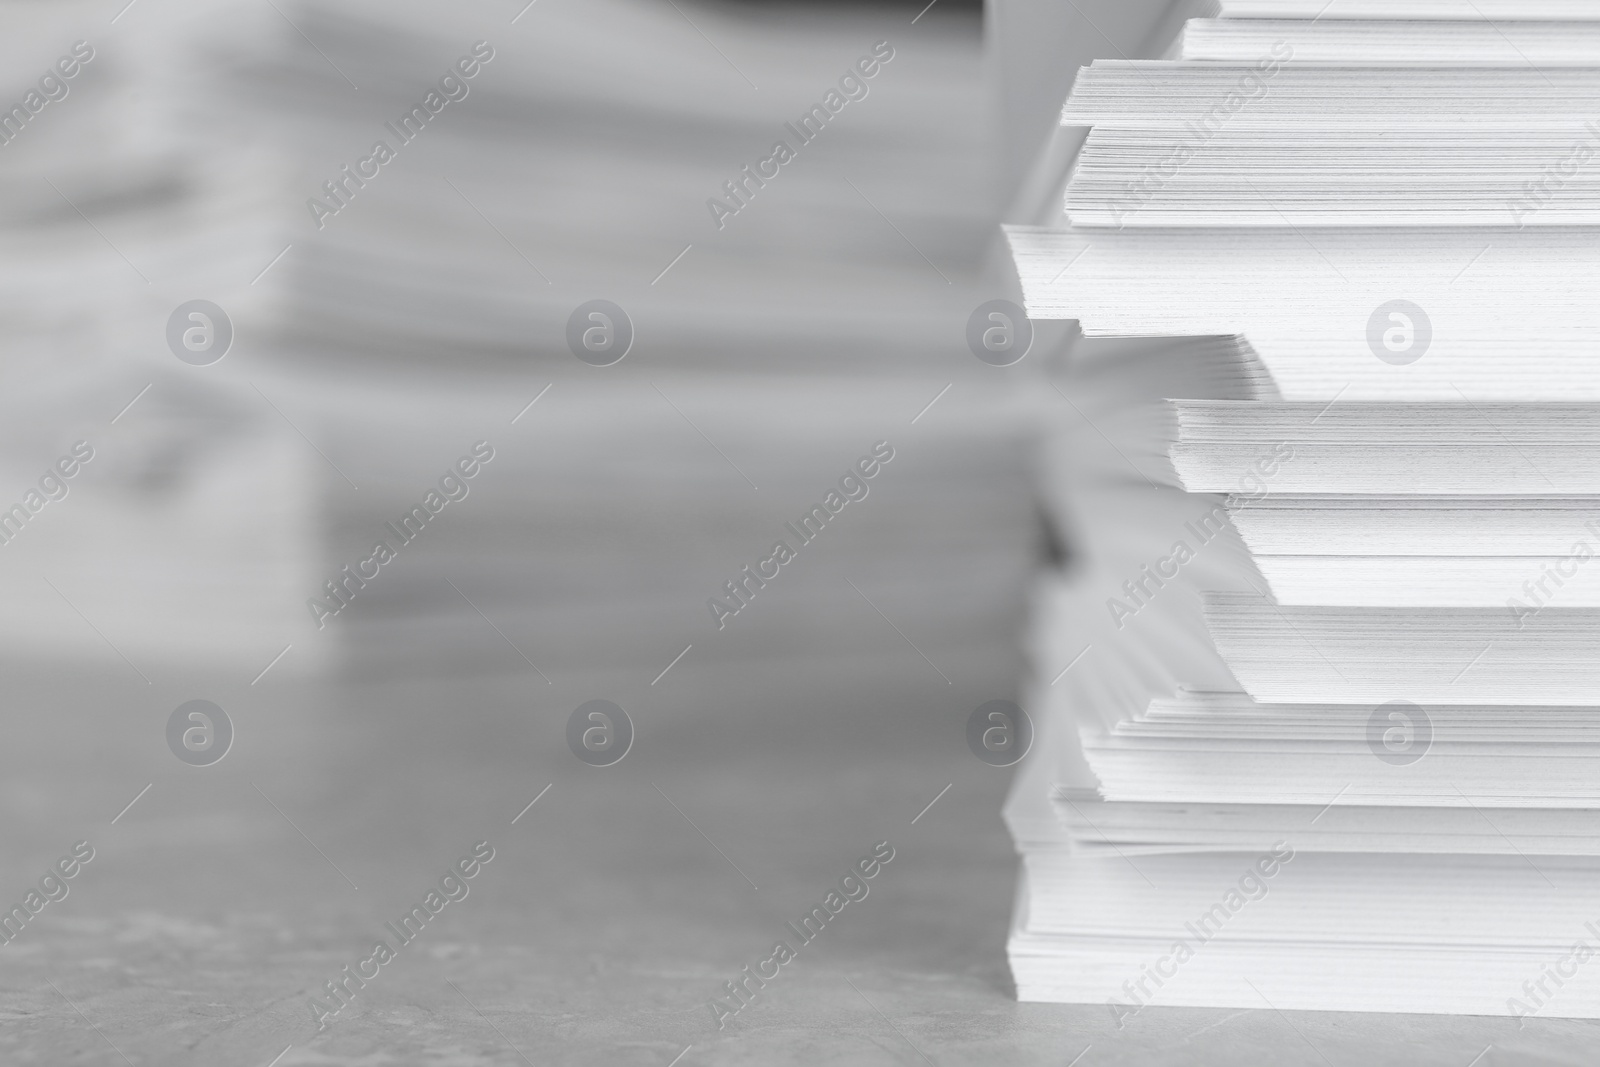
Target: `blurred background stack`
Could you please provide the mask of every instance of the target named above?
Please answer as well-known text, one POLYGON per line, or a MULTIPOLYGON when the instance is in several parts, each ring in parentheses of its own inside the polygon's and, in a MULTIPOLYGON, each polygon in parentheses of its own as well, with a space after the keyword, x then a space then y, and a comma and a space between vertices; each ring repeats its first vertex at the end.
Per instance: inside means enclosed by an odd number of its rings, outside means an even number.
MULTIPOLYGON (((1004 194, 973 9, 947 4, 912 23, 895 11, 732 6, 692 12, 653 2, 539 6, 141 2, 118 14, 84 2, 26 11, 27 72, 82 38, 97 50, 68 97, 41 113, 2 158, 29 264, 9 293, 18 399, 29 393, 24 471, 99 425, 108 445, 85 476, 83 498, 133 492, 114 465, 143 464, 145 491, 193 499, 226 439, 261 456, 230 468, 239 499, 216 503, 243 529, 271 534, 276 570, 239 540, 222 570, 238 573, 236 596, 195 588, 148 604, 157 615, 198 619, 217 652, 245 669, 294 644, 281 669, 453 670, 502 665, 507 649, 479 639, 480 608, 511 638, 573 668, 604 670, 631 656, 658 669, 709 626, 705 602, 876 439, 906 445, 892 485, 896 507, 861 509, 850 535, 874 546, 856 569, 891 594, 967 603, 998 624, 1007 574, 1030 537, 1011 517, 1026 474, 1013 413, 1026 403, 1018 379, 976 364, 961 341, 1004 194), (459 505, 322 632, 303 603, 415 502, 472 442, 489 439, 498 458, 459 505), (867 88, 720 230, 705 202, 760 158, 880 40, 893 51, 867 88), (173 307, 197 297, 218 303, 234 323, 233 351, 212 367, 184 367, 167 351, 162 331, 173 307), (619 303, 637 334, 629 357, 609 368, 585 366, 566 347, 567 316, 595 297, 619 303), (405 146, 388 130, 481 40, 493 54, 452 103, 405 146), (383 138, 398 155, 319 228, 306 204, 383 138), (135 462, 129 437, 155 436, 135 462), (966 506, 946 507, 955 478, 966 506)), ((194 648, 189 631, 108 619, 150 568, 127 565, 79 605, 112 644, 146 641, 150 656, 181 664, 194 648)), ((755 652, 858 657, 859 646, 829 648, 804 616, 776 611, 755 652)), ((113 654, 82 624, 48 628, 46 646, 65 656, 113 654)), ((787 594, 826 614, 842 583, 809 582, 787 594)), ((36 582, 47 618, 71 612, 36 582)), ((51 519, 68 535, 78 498, 51 519)))

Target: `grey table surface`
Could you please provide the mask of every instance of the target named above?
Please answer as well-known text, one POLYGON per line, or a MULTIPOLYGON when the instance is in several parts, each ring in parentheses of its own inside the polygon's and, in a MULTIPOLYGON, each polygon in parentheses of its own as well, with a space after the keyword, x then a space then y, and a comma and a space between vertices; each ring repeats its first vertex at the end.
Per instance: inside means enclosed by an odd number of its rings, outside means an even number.
POLYGON ((535 691, 522 676, 282 685, 267 695, 234 683, 238 749, 212 768, 182 767, 149 736, 180 693, 105 678, 8 676, 9 717, 31 740, 5 749, 6 893, 14 895, 80 837, 97 850, 63 901, 49 905, 0 955, 5 1004, 0 1059, 9 1063, 158 1064, 343 1064, 1080 1063, 1588 1063, 1597 1028, 1590 1023, 1339 1014, 1149 1009, 1118 1033, 1104 1008, 1016 1003, 1003 954, 1016 865, 998 813, 1010 774, 973 760, 961 741, 972 686, 944 685, 907 649, 908 662, 789 662, 682 674, 675 688, 636 708, 636 749, 612 768, 589 768, 566 752, 560 737, 571 702, 535 691), (480 839, 496 849, 462 901, 450 905, 319 1033, 308 1001, 480 839), (862 901, 851 903, 721 1030, 708 1004, 748 964, 756 964, 875 841, 896 850, 862 901))

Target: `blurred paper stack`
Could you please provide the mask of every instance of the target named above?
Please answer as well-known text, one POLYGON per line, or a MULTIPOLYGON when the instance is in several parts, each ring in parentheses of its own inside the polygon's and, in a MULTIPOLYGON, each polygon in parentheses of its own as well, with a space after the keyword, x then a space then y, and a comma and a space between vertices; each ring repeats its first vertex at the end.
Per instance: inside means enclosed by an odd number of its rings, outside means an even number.
POLYGON ((1104 1003, 1123 1027, 1149 1004, 1591 1017, 1600 1016, 1600 915, 1591 904, 1600 888, 1600 673, 1589 650, 1600 633, 1599 587, 1586 569, 1600 547, 1600 330, 1589 295, 1600 280, 1600 254, 1585 227, 1600 223, 1593 116, 1600 113, 1600 22, 1550 23, 1532 19, 1600 19, 1596 3, 1544 4, 1472 14, 1445 3, 1220 3, 1187 25, 1164 61, 1098 61, 1079 73, 1062 122, 1091 128, 1066 189, 1063 226, 1008 230, 1031 317, 1078 319, 1086 338, 1078 368, 1060 387, 1075 409, 1052 483, 1059 520, 1080 533, 1081 551, 1042 586, 1036 607, 1033 693, 1042 751, 1018 782, 1007 815, 1025 859, 1010 957, 1022 999, 1104 1003))
POLYGON ((351 665, 368 670, 500 667, 549 673, 551 662, 589 669, 634 656, 657 671, 697 635, 715 632, 704 603, 790 515, 862 450, 905 423, 951 379, 926 353, 959 348, 961 318, 972 304, 978 248, 995 215, 987 175, 970 142, 978 108, 978 51, 961 29, 927 19, 907 52, 904 20, 869 11, 821 17, 616 0, 580 5, 512 5, 479 1, 444 8, 418 3, 223 5, 190 19, 194 41, 180 69, 196 90, 177 94, 193 128, 245 129, 270 151, 275 192, 255 254, 273 310, 255 323, 252 378, 320 448, 325 571, 296 592, 301 604, 346 564, 354 565, 472 443, 487 440, 497 451, 470 494, 320 631, 303 615, 308 639, 334 642, 351 665), (574 349, 593 321, 578 309, 604 299, 614 349, 594 355, 574 349), (673 551, 677 565, 618 567, 620 554, 641 562, 673 551))
POLYGON ((737 365, 745 361, 706 351, 703 323, 718 323, 718 333, 761 345, 766 362, 791 351, 828 364, 902 351, 905 338, 938 336, 914 311, 944 282, 935 263, 963 266, 990 216, 981 167, 945 156, 939 114, 976 108, 949 70, 970 46, 935 25, 908 62, 872 17, 796 22, 780 37, 761 21, 629 0, 509 11, 504 3, 476 2, 446 10, 423 4, 239 5, 217 15, 185 69, 214 88, 213 98, 189 100, 191 110, 227 116, 278 148, 280 189, 273 213, 285 258, 269 276, 288 300, 279 335, 315 348, 350 348, 390 366, 406 361, 569 360, 565 325, 576 304, 601 295, 622 305, 659 353, 737 365), (923 152, 938 159, 943 177, 925 184, 897 180, 924 167, 923 152), (922 259, 877 214, 874 205, 909 227, 922 259), (832 92, 837 110, 805 127, 800 118, 832 92), (762 167, 782 140, 795 158, 762 167), (775 286, 774 242, 790 252, 775 286), (860 171, 834 170, 843 152, 860 171), (844 352, 818 353, 825 342, 844 342, 844 352))
MULTIPOLYGON (((90 3, 8 4, 0 170, 6 206, 0 218, 11 254, 2 306, 7 325, 0 477, 0 586, 9 607, 0 631, 17 664, 101 664, 139 686, 198 664, 248 681, 291 641, 301 620, 282 590, 311 578, 316 561, 315 473, 301 439, 251 392, 177 359, 166 343, 167 320, 178 303, 225 288, 231 262, 240 278, 224 298, 237 317, 248 320, 262 303, 249 289, 255 183, 215 183, 216 153, 192 152, 164 111, 175 43, 163 29, 90 3), (215 185, 227 195, 202 195, 215 185)), ((308 647, 286 665, 290 671, 319 663, 319 652, 308 647)))
MULTIPOLYGON (((981 143, 981 63, 970 13, 933 12, 913 26, 899 12, 701 7, 618 0, 582 5, 142 1, 119 11, 78 4, 16 7, 16 99, 81 40, 94 54, 0 155, 17 275, 6 299, 10 372, 53 400, 16 405, 17 494, 71 442, 88 438, 99 451, 69 500, 43 513, 67 538, 27 550, 50 579, 97 557, 106 572, 55 581, 110 645, 30 571, 5 581, 19 597, 31 581, 49 625, 21 624, 30 648, 79 630, 57 653, 183 660, 202 647, 255 672, 293 642, 278 671, 332 662, 372 669, 530 665, 485 625, 491 618, 517 646, 592 665, 627 648, 658 670, 706 620, 704 602, 754 549, 874 440, 889 437, 971 362, 959 340, 997 200, 981 143), (471 493, 322 625, 307 608, 478 441, 498 449, 471 493), (204 367, 179 361, 165 335, 175 307, 200 298, 222 308, 234 333, 226 358, 204 367), (621 307, 631 339, 607 360, 580 360, 568 329, 578 308, 599 298, 621 307), (107 487, 128 510, 87 516, 94 481, 116 458, 166 472, 107 487), (646 554, 692 543, 704 558, 631 570, 614 565, 623 545, 646 554), (234 533, 235 551, 202 560, 182 527, 234 533), (122 438, 175 436, 184 425, 197 437, 135 461, 122 438), (152 543, 132 563, 111 542, 152 521, 152 543), (113 619, 137 587, 145 626, 113 619), (232 471, 226 501, 201 484, 232 471), (266 534, 267 556, 238 547, 266 534)), ((1021 433, 991 406, 930 450, 969 467, 965 440, 1021 433)), ((931 476, 913 482, 924 512, 939 507, 948 488, 931 476)), ((870 557, 886 576, 904 568, 887 540, 870 557)), ((949 568, 952 583, 982 584, 984 570, 949 568)))

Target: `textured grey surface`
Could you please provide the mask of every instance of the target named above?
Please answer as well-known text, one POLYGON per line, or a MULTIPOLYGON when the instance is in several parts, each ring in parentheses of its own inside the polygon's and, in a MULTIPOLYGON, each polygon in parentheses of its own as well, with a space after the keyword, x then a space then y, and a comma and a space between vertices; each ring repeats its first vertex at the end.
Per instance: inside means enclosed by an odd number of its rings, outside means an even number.
POLYGON ((159 725, 178 693, 122 680, 9 677, 9 715, 34 741, 5 751, 8 896, 81 836, 98 850, 65 900, 51 905, 1 953, 6 1025, 0 1032, 0 1060, 19 1063, 266 1064, 287 1047, 284 1064, 670 1064, 748 1063, 1067 1064, 1138 1063, 1588 1063, 1594 1024, 1419 1017, 1149 1009, 1118 1034, 1104 1009, 1015 1003, 1003 953, 1015 866, 997 813, 1008 777, 965 752, 960 727, 977 694, 1002 684, 1014 663, 956 663, 964 684, 945 686, 907 649, 907 662, 811 662, 684 672, 677 687, 636 708, 637 749, 613 768, 591 769, 570 756, 559 736, 568 709, 516 676, 266 689, 215 680, 209 691, 238 710, 239 748, 211 769, 185 768, 160 748, 159 725), (308 994, 353 959, 478 839, 497 849, 463 901, 451 905, 318 1037, 308 994), (897 850, 862 901, 850 904, 720 1033, 707 1003, 879 839, 897 850), (109 821, 148 780, 153 786, 114 826, 109 821), (510 820, 548 784, 552 788, 513 826, 510 820))

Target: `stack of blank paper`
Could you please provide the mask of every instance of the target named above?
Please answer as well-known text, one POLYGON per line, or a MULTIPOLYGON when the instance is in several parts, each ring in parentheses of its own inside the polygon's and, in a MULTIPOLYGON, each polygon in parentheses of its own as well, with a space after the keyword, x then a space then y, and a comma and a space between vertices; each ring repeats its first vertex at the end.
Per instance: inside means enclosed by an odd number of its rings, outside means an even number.
POLYGON ((1089 128, 1056 225, 1008 230, 1030 316, 1078 320, 1090 340, 1062 390, 1104 443, 1048 470, 1054 514, 1079 533, 1078 552, 1036 595, 1030 691, 1042 749, 1019 778, 1007 815, 1025 860, 1010 953, 1021 998, 1105 1004, 1121 1028, 1153 1005, 1600 1017, 1600 842, 1600 436, 1600 250, 1590 229, 1600 217, 1600 3, 1202 2, 1161 61, 1101 60, 1079 72, 1062 122, 1089 128))

